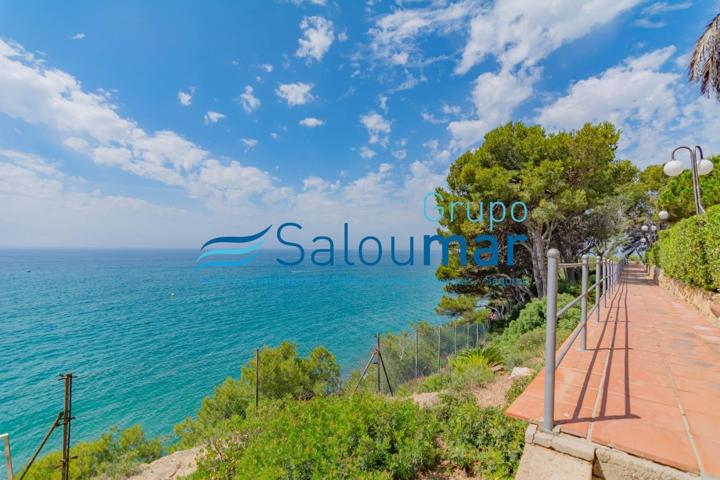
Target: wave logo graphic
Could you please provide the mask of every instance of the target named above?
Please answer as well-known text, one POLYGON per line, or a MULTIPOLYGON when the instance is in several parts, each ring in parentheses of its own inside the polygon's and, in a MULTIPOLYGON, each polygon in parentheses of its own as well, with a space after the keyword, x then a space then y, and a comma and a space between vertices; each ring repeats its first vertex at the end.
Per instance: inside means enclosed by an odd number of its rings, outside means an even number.
POLYGON ((247 264, 256 258, 261 253, 257 250, 266 242, 267 238, 263 238, 273 225, 271 225, 259 232, 248 236, 229 237, 218 237, 208 240, 201 248, 201 252, 196 261, 195 269, 202 269, 212 267, 230 267, 241 266, 247 264), (234 245, 232 248, 228 245, 234 245), (213 248, 207 248, 213 246, 213 248))

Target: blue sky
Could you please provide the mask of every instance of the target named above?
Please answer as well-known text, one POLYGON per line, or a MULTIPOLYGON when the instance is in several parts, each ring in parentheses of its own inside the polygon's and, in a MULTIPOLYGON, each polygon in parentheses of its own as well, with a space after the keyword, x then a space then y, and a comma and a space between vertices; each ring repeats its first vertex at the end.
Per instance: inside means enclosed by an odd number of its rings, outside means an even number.
POLYGON ((297 221, 306 225, 305 235, 338 234, 347 220, 358 234, 397 235, 429 233, 434 227, 422 218, 422 196, 444 180, 450 162, 465 150, 477 145, 486 131, 511 119, 541 124, 550 130, 577 128, 586 121, 611 120, 624 130, 619 155, 643 166, 664 161, 674 145, 697 142, 711 153, 719 153, 720 105, 702 97, 684 80, 689 48, 715 12, 714 2, 617 0, 406 2, 263 1, 250 2, 0 2, 0 230, 0 246, 198 246, 211 236, 248 233, 274 222, 297 221))

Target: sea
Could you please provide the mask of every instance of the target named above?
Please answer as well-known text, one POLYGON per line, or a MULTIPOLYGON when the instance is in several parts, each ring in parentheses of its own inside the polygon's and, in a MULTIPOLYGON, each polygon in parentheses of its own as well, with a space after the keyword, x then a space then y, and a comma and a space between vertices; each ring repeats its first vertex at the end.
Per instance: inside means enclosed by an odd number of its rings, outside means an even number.
MULTIPOLYGON (((74 373, 72 443, 92 439, 112 427, 125 428, 139 423, 149 436, 163 436, 168 442, 174 425, 198 410, 203 398, 228 377, 238 377, 242 365, 251 359, 256 348, 275 345, 284 340, 295 342, 302 355, 321 344, 334 353, 345 375, 365 362, 370 355, 375 334, 407 329, 412 321, 443 322, 433 311, 442 293, 442 283, 434 278, 435 266, 424 266, 416 253, 414 266, 397 266, 386 260, 374 266, 361 265, 352 255, 348 266, 337 253, 335 266, 285 266, 275 261, 281 252, 263 250, 253 262, 237 267, 195 268, 198 250, 0 249, 0 433, 10 434, 14 467, 17 472, 29 458, 63 406, 63 383, 57 379, 60 373, 74 373)), ((43 452, 60 449, 62 433, 56 430, 43 452)), ((5 472, 0 457, 0 479, 5 472)))

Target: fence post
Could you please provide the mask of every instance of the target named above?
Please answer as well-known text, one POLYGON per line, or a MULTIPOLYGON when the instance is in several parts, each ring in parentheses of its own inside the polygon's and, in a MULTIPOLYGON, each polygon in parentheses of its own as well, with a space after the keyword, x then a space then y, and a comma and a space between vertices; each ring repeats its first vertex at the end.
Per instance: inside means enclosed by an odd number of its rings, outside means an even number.
POLYGON ((380 336, 379 331, 376 335, 376 348, 377 356, 376 354, 377 372, 377 389, 378 393, 381 393, 381 370, 380 347, 380 336))
POLYGON ((453 325, 454 331, 454 354, 457 355, 457 325, 453 325))
POLYGON ((560 252, 556 249, 550 249, 547 253, 547 299, 546 322, 545 368, 545 388, 544 395, 545 399, 544 406, 543 426, 546 431, 552 431, 554 417, 555 358, 557 309, 558 267, 560 252))
POLYGON ((72 414, 72 387, 73 373, 67 373, 61 377, 63 378, 65 389, 63 415, 63 438, 62 461, 62 467, 61 476, 62 480, 69 480, 70 449, 71 435, 71 423, 73 419, 72 414))
POLYGON ((595 275, 595 310, 596 322, 600 323, 600 294, 601 288, 602 266, 602 257, 597 255, 596 254, 595 275))
POLYGON ((415 377, 416 379, 419 375, 418 365, 419 349, 419 329, 417 326, 415 329, 415 377))
POLYGON ((260 359, 259 348, 256 348, 255 355, 256 364, 255 381, 255 406, 257 410, 259 403, 259 377, 260 363, 260 359))
POLYGON ((587 343, 587 314, 589 273, 589 258, 587 254, 582 256, 582 272, 581 289, 582 293, 581 306, 581 325, 582 331, 580 339, 580 350, 585 352, 587 343))
POLYGON ((7 473, 7 480, 13 480, 13 472, 11 452, 10 445, 10 441, 9 434, 0 434, 0 439, 4 440, 4 450, 5 458, 7 473))
POLYGON ((437 347, 438 345, 437 354, 437 367, 439 371, 441 364, 441 326, 438 326, 438 342, 437 347))

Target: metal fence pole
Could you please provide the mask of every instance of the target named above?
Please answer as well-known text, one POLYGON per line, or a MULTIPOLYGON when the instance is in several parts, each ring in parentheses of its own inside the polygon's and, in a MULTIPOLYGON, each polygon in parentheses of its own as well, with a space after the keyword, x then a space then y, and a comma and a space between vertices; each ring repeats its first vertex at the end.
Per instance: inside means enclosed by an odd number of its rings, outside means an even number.
POLYGON ((557 249, 550 249, 547 253, 547 299, 546 322, 545 368, 545 376, 544 407, 543 426, 545 430, 551 431, 553 427, 554 407, 555 363, 556 329, 557 317, 558 266, 560 253, 557 249))
POLYGON ((377 390, 379 394, 381 391, 381 371, 380 348, 380 336, 379 331, 376 335, 376 348, 377 356, 376 354, 377 372, 377 390))
POLYGON ((599 324, 600 318, 600 300, 601 282, 600 284, 602 273, 602 256, 596 256, 595 273, 595 308, 596 320, 599 324))
POLYGON ((257 410, 259 403, 259 381, 260 359, 260 352, 259 348, 256 348, 255 355, 256 364, 255 381, 255 406, 257 410))
POLYGON ((438 341, 437 345, 438 349, 437 350, 437 368, 440 369, 441 363, 441 326, 438 326, 438 341))
POLYGON ((419 328, 416 327, 415 330, 415 377, 417 378, 419 375, 418 367, 419 347, 419 333, 418 335, 419 328))
POLYGON ((72 414, 72 387, 73 373, 67 373, 61 377, 65 387, 63 415, 63 434, 62 467, 61 476, 62 480, 69 480, 70 449, 71 441, 71 423, 73 419, 72 414))
POLYGON ((9 434, 1 434, 0 439, 4 441, 4 450, 5 458, 7 473, 7 480, 13 480, 13 471, 10 444, 9 434))
POLYGON ((580 339, 580 350, 585 352, 587 343, 587 314, 588 294, 589 272, 589 258, 587 254, 582 256, 582 274, 581 287, 582 291, 581 308, 581 317, 582 331, 580 339))
POLYGON ((453 326, 454 332, 454 354, 457 355, 457 325, 455 325, 453 326))

